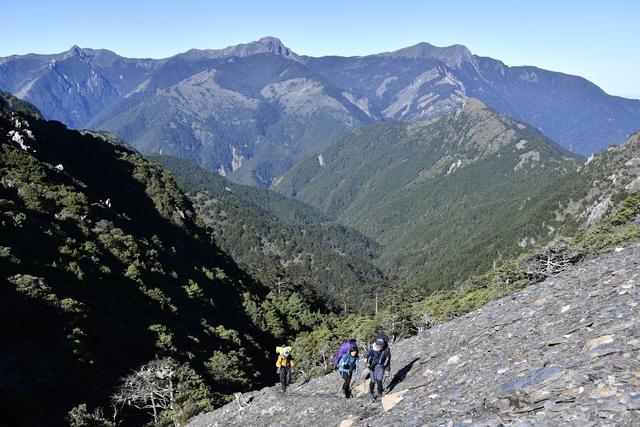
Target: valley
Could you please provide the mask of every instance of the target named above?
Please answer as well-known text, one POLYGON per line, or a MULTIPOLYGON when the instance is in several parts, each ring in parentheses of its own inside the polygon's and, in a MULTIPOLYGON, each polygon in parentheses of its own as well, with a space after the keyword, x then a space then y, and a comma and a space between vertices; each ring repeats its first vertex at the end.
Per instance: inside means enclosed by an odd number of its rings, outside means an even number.
POLYGON ((310 56, 297 53, 273 36, 220 49, 193 49, 161 59, 128 58, 106 49, 72 47, 63 53, 14 55, 0 58, 0 339, 0 394, 0 426, 61 425, 81 426, 194 425, 423 425, 506 425, 518 423, 633 425, 638 406, 638 243, 640 239, 640 101, 612 96, 584 78, 531 66, 509 66, 497 59, 477 55, 461 44, 441 47, 423 43, 388 52, 358 56, 310 56), (344 338, 356 338, 364 352, 376 334, 389 336, 394 363, 383 400, 371 402, 360 379, 354 400, 339 398, 331 358, 344 338), (290 392, 275 391, 274 349, 290 344, 297 363, 290 392))

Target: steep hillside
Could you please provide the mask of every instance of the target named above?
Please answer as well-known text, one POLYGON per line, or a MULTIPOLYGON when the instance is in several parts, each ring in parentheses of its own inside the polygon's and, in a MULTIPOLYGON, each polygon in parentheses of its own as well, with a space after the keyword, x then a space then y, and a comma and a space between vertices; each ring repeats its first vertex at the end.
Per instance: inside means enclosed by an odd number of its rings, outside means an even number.
POLYGON ((6 92, 0 91, 0 107, 4 108, 4 109, 22 113, 39 119, 44 119, 44 118, 40 111, 31 104, 20 99, 6 92))
POLYGON ((493 302, 474 312, 424 331, 415 337, 397 342, 391 346, 392 357, 391 374, 385 383, 385 394, 381 400, 371 402, 361 376, 354 383, 355 398, 347 400, 340 396, 339 379, 335 373, 293 385, 284 396, 276 386, 250 393, 214 412, 196 417, 188 425, 194 427, 217 425, 302 425, 315 426, 338 425, 342 427, 379 425, 392 426, 421 425, 613 425, 636 426, 640 407, 638 388, 640 377, 640 340, 638 299, 640 295, 640 247, 636 244, 578 264, 572 268, 515 294, 493 302))
POLYGON ((447 286, 473 273, 485 271, 505 253, 516 249, 524 237, 536 239, 547 234, 542 228, 545 216, 534 216, 525 208, 529 195, 578 167, 579 159, 552 143, 533 128, 500 115, 470 98, 463 110, 426 123, 390 122, 361 129, 336 142, 316 156, 306 160, 283 177, 274 189, 313 205, 380 242, 383 248, 377 262, 408 280, 419 278, 433 287, 447 286))
POLYGON ((240 266, 262 283, 266 284, 275 292, 292 291, 302 295, 311 306, 322 307, 325 303, 332 307, 354 311, 366 311, 372 307, 374 291, 386 284, 382 272, 370 262, 376 256, 378 245, 357 232, 333 222, 310 206, 268 190, 234 184, 222 177, 180 159, 163 156, 151 157, 175 175, 179 184, 190 196, 197 212, 207 225, 212 228, 215 241, 238 262, 240 266))
MULTIPOLYGON (((591 157, 580 167, 530 194, 525 206, 534 216, 547 215, 544 225, 550 235, 572 235, 578 230, 589 229, 598 223, 606 214, 610 212, 616 203, 640 189, 640 132, 634 132, 623 145, 611 147, 604 152, 591 157)), ((535 244, 536 240, 533 235, 522 240, 523 245, 535 244)))
MULTIPOLYGON (((211 240, 189 202, 168 172, 124 147, 87 134, 69 130, 59 122, 47 122, 0 106, 0 267, 1 274, 0 321, 3 325, 0 335, 0 384, 2 425, 64 425, 67 412, 81 404, 111 408, 110 397, 124 376, 157 357, 171 357, 182 364, 183 381, 176 392, 174 410, 168 416, 184 415, 222 401, 224 395, 270 381, 272 370, 264 352, 275 344, 274 338, 249 307, 260 303, 268 291, 237 267, 211 240)), ((119 420, 137 414, 123 399, 119 420)))

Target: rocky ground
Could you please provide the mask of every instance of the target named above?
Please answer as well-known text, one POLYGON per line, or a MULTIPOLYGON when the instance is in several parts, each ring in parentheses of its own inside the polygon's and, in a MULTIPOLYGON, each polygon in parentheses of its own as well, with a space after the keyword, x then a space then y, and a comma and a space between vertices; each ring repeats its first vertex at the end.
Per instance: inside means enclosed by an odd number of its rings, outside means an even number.
POLYGON ((392 374, 387 381, 385 397, 373 403, 364 389, 363 378, 356 382, 357 396, 347 400, 339 395, 339 378, 336 373, 295 385, 284 395, 274 386, 246 394, 235 401, 213 412, 195 417, 188 425, 194 427, 239 425, 246 426, 417 426, 582 425, 640 425, 640 244, 582 262, 573 268, 510 296, 490 303, 477 311, 438 326, 415 337, 392 344, 392 374))

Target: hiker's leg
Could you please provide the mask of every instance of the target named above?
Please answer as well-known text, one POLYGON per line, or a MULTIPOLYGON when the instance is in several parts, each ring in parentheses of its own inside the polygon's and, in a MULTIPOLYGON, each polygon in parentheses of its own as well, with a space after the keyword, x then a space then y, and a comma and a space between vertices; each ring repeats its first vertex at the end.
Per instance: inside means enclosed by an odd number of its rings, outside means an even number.
POLYGON ((283 392, 286 388, 286 368, 282 367, 280 369, 280 381, 282 388, 283 392))
POLYGON ((375 369, 374 376, 374 380, 377 385, 378 397, 382 396, 383 388, 382 383, 383 385, 384 369, 382 366, 378 365, 375 369))
POLYGON ((373 376, 373 375, 370 376, 369 387, 369 392, 371 395, 372 397, 374 394, 375 380, 373 376))
POLYGON ((344 393, 345 397, 349 397, 349 390, 351 377, 348 372, 342 372, 341 375, 342 375, 343 383, 342 389, 344 393))
POLYGON ((291 367, 288 367, 287 370, 286 380, 287 386, 291 384, 292 372, 292 371, 291 367))

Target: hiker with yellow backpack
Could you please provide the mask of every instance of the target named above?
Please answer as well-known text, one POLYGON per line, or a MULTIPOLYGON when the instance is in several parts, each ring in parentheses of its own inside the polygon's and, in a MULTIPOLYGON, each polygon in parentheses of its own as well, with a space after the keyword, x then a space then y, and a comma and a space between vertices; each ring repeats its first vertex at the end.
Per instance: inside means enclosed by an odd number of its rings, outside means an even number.
POLYGON ((276 363, 280 377, 280 381, 282 388, 282 393, 286 392, 286 387, 291 384, 292 369, 295 365, 295 360, 291 353, 291 347, 285 346, 280 347, 276 347, 276 351, 279 355, 276 363))

